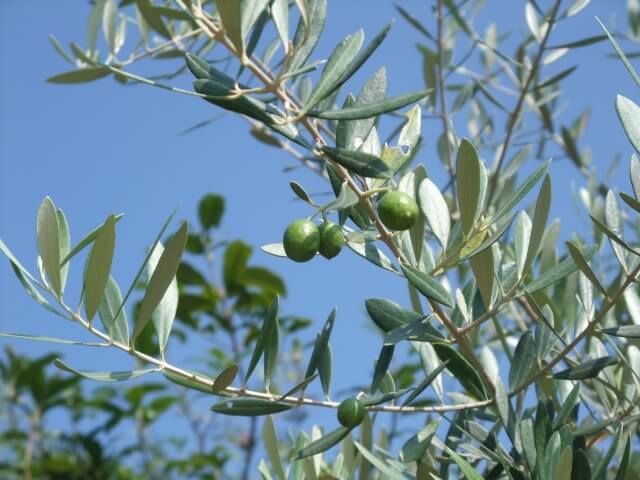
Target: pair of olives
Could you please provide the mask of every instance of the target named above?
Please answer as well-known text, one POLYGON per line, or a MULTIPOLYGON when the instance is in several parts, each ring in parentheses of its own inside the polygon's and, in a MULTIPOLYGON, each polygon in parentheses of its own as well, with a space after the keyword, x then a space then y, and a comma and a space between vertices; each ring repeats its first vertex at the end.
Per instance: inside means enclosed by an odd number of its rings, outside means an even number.
POLYGON ((319 227, 309 220, 303 219, 299 219, 289 224, 284 233, 283 240, 283 244, 287 257, 297 262, 305 262, 310 260, 319 252, 324 258, 331 259, 338 255, 345 243, 345 239, 342 231, 339 225, 331 222, 324 222, 319 227))

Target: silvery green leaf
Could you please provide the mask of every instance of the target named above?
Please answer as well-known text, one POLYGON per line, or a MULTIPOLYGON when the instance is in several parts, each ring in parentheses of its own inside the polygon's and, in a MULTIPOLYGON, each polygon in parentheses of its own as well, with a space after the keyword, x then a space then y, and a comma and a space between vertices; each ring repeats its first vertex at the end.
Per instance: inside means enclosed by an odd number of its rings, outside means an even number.
POLYGON ((384 475, 384 476, 390 480, 406 480, 406 476, 389 464, 384 460, 377 457, 368 449, 360 443, 356 441, 353 442, 362 456, 384 475))
POLYGON ((553 379, 564 380, 581 380, 596 377, 603 369, 617 364, 620 360, 616 357, 610 356, 607 356, 587 361, 574 367, 571 367, 553 374, 553 379))
POLYGON ((120 344, 128 345, 129 339, 129 331, 128 322, 125 309, 119 309, 122 304, 122 295, 119 287, 113 278, 109 276, 102 298, 98 307, 98 311, 101 321, 111 338, 120 344))
POLYGON ((591 1, 592 0, 575 0, 568 8, 566 14, 569 17, 575 15, 581 11, 586 7, 588 6, 591 1))
POLYGON ((640 160, 635 153, 631 156, 629 176, 636 199, 640 198, 640 160))
POLYGON ((418 194, 419 204, 430 228, 444 251, 448 243, 450 231, 450 214, 448 206, 444 197, 436 185, 428 178, 422 181, 418 190, 418 194))
POLYGON ((211 407, 211 410, 216 413, 233 416, 259 416, 276 414, 293 408, 293 406, 287 404, 275 402, 267 400, 250 398, 235 398, 218 402, 211 407))
POLYGON ((296 460, 298 460, 319 454, 331 448, 345 438, 351 430, 345 427, 339 427, 339 428, 323 436, 307 445, 297 452, 296 460))
POLYGON ((95 347, 107 347, 111 345, 109 343, 99 342, 87 342, 71 340, 59 338, 48 337, 44 336, 23 334, 14 333, 10 333, 0 332, 0 337, 12 338, 17 339, 23 339, 27 340, 61 344, 70 345, 90 346, 95 347))
POLYGON ((388 98, 358 106, 358 105, 337 110, 330 110, 315 112, 309 112, 308 115, 314 117, 330 120, 359 120, 376 117, 378 115, 398 110, 409 105, 420 101, 429 95, 430 90, 423 90, 394 97, 388 98))
POLYGON ((393 357, 395 348, 395 344, 386 344, 388 345, 383 345, 375 365, 373 378, 369 390, 372 394, 377 391, 384 376, 387 372, 393 357))
POLYGON ((540 43, 542 39, 542 33, 541 33, 536 11, 534 6, 528 1, 525 6, 525 17, 527 25, 530 31, 534 37, 540 43))
POLYGON ((603 329, 602 332, 608 335, 630 338, 640 338, 640 325, 625 325, 621 326, 603 329))
POLYGON ((498 220, 509 213, 527 194, 547 172, 552 160, 548 160, 531 174, 509 197, 508 199, 504 201, 494 216, 495 219, 498 220))
MULTIPOLYGON (((59 236, 60 258, 63 259, 69 254, 70 248, 70 232, 68 223, 65 214, 61 209, 57 209, 57 213, 59 229, 59 236)), ((63 265, 61 261, 60 273, 61 271, 61 286, 63 293, 66 283, 69 269, 69 265, 63 265)))
POLYGON ((386 254, 376 247, 373 242, 368 242, 363 244, 348 241, 347 245, 352 251, 378 266, 397 274, 398 272, 391 261, 389 259, 386 254))
MULTIPOLYGON (((302 14, 299 22, 297 26, 293 41, 294 50, 291 58, 288 64, 287 71, 292 71, 297 69, 306 63, 318 43, 321 33, 324 32, 327 12, 327 0, 306 0, 305 10, 301 9, 302 14)), ((301 2, 297 2, 298 6, 301 7, 301 2)))
POLYGON ((55 359, 54 365, 62 370, 69 372, 88 379, 103 382, 118 382, 132 379, 151 373, 160 371, 160 368, 156 368, 128 371, 106 371, 102 372, 96 371, 85 371, 77 370, 64 363, 59 359, 55 359))
POLYGON ((274 256, 287 258, 285 257, 287 256, 282 243, 275 243, 271 244, 264 245, 260 248, 266 253, 274 256))
POLYGON ((175 275, 180 264, 181 258, 185 248, 188 232, 187 223, 183 222, 179 229, 170 239, 164 249, 160 243, 155 244, 147 261, 148 284, 140 307, 132 339, 133 344, 152 317, 158 338, 161 354, 164 352, 170 333, 175 314, 177 310, 178 292, 175 275))
POLYGON ((386 163, 378 157, 364 152, 353 150, 323 146, 322 151, 330 157, 334 161, 340 164, 351 172, 365 177, 386 179, 391 177, 392 173, 386 163))
POLYGON ((346 182, 343 182, 341 187, 340 192, 335 200, 331 202, 324 206, 325 210, 329 212, 340 210, 357 204, 359 201, 358 197, 351 187, 346 182))
POLYGON ((101 302, 109 279, 114 251, 115 243, 115 217, 111 214, 105 222, 94 242, 91 250, 87 258, 87 263, 85 271, 85 277, 83 301, 85 306, 86 318, 87 322, 92 322, 93 318, 96 313, 101 302))
POLYGON ((482 167, 474 146, 465 139, 463 139, 459 146, 456 164, 456 169, 458 173, 456 177, 457 187, 458 201, 463 229, 465 235, 469 233, 473 227, 477 218, 479 210, 482 206, 484 200, 483 191, 486 187, 482 181, 482 167))
POLYGON ((261 329, 261 332, 257 339, 248 368, 245 375, 244 382, 246 384, 258 363, 265 350, 266 343, 270 341, 274 335, 272 330, 277 329, 279 306, 279 297, 276 296, 266 312, 261 329))
POLYGON ((470 261, 473 273, 486 310, 491 308, 495 283, 494 262, 494 253, 493 248, 488 248, 473 256, 470 261))
POLYGON ((401 450, 402 454, 402 458, 405 463, 408 463, 420 460, 431 445, 432 440, 440 423, 436 420, 432 421, 425 427, 406 441, 401 450))
MULTIPOLYGON (((618 238, 624 242, 623 222, 622 224, 621 215, 615 195, 610 189, 607 193, 605 203, 605 214, 604 216, 605 224, 610 231, 618 238)), ((628 271, 628 268, 625 256, 625 252, 622 245, 615 241, 610 236, 610 244, 613 251, 620 264, 625 269, 623 270, 628 271)))
POLYGON ((514 235, 515 257, 517 276, 519 280, 522 276, 524 270, 531 237, 531 230, 532 226, 529 217, 523 210, 518 216, 516 222, 514 235))
POLYGON ((415 268, 408 265, 402 265, 402 270, 410 284, 411 284, 421 293, 426 297, 437 302, 449 307, 453 308, 454 305, 449 292, 445 287, 434 278, 427 274, 415 268))
MULTIPOLYGON (((337 146, 346 148, 352 150, 358 150, 368 136, 375 124, 376 118, 368 118, 370 119, 352 120, 339 120, 337 125, 336 142, 337 146)), ((386 96, 387 92, 387 77, 386 68, 383 67, 376 71, 365 83, 357 98, 348 95, 342 107, 347 109, 361 107, 371 103, 383 100, 386 96)))
POLYGON ((245 54, 244 35, 242 28, 242 18, 243 2, 236 0, 215 0, 217 10, 226 33, 236 50, 237 54, 239 58, 244 58, 245 54))
POLYGON ((234 363, 225 368, 216 376, 210 389, 211 392, 216 393, 221 393, 232 384, 236 377, 239 371, 239 366, 234 363))
POLYGON ((544 234, 545 227, 548 216, 551 200, 551 181, 549 175, 546 175, 538 196, 532 221, 531 235, 525 262, 525 268, 531 265, 537 254, 540 248, 544 234))
POLYGON ((289 51, 289 4, 288 0, 274 0, 271 5, 271 14, 277 31, 286 53, 289 51))
POLYGON ((36 228, 38 249, 41 260, 42 258, 43 267, 51 287, 53 291, 57 296, 61 296, 62 287, 60 261, 60 251, 59 240, 60 236, 58 218, 56 208, 51 199, 47 196, 41 204, 37 215, 36 228))
POLYGON ((268 416, 264 419, 262 436, 264 445, 273 470, 277 478, 281 480, 286 480, 286 476, 282 464, 280 453, 280 449, 277 432, 274 422, 271 416, 268 416))
POLYGON ((511 390, 515 390, 526 381, 532 368, 534 367, 536 354, 536 348, 533 336, 530 331, 526 331, 520 338, 514 354, 509 373, 509 382, 511 390))
POLYGON ((328 60, 324 68, 321 76, 316 86, 299 114, 304 115, 316 106, 319 102, 332 93, 335 89, 351 63, 355 59, 363 44, 364 34, 362 30, 359 30, 353 34, 347 36, 334 50, 328 60))
POLYGON ((337 310, 335 307, 328 317, 321 332, 317 335, 313 350, 305 373, 305 377, 309 377, 315 373, 319 366, 323 354, 329 343, 330 337, 336 317, 337 310))
POLYGON ((415 387, 411 393, 405 400, 402 405, 403 406, 410 405, 412 401, 416 399, 423 391, 437 379, 440 374, 446 367, 448 363, 448 360, 439 365, 433 370, 415 387))
POLYGON ((619 94, 616 98, 616 110, 626 134, 633 147, 638 151, 640 151, 640 107, 631 100, 619 94))

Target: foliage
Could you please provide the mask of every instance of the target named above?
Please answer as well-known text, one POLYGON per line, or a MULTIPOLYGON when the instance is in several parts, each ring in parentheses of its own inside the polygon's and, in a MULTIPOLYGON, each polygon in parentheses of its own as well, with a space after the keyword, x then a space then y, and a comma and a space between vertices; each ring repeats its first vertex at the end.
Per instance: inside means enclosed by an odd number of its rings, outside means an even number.
MULTIPOLYGON (((634 154, 628 171, 633 191, 620 194, 625 210, 606 180, 599 181, 582 140, 589 112, 562 123, 560 87, 575 66, 548 74, 549 67, 574 50, 608 39, 639 86, 640 80, 619 44, 620 35, 605 34, 554 45, 554 31, 587 6, 590 0, 527 2, 523 14, 529 32, 512 46, 494 24, 481 36, 473 25, 483 1, 434 1, 434 28, 398 6, 399 14, 420 33, 425 90, 388 98, 386 70, 379 69, 356 95, 343 90, 386 38, 389 26, 365 45, 362 29, 342 39, 324 63, 311 60, 327 20, 327 0, 161 1, 98 0, 93 4, 87 48, 71 45, 72 55, 55 41, 55 49, 75 67, 48 80, 55 83, 86 82, 109 76, 122 83, 140 83, 199 98, 247 120, 255 139, 288 153, 328 181, 335 198, 319 205, 299 182, 290 183, 295 195, 310 206, 308 221, 336 222, 349 249, 408 284, 410 307, 385 298, 364 299, 367 313, 381 332, 382 346, 367 388, 357 386, 355 421, 343 419, 328 433, 314 427, 309 435, 297 427, 288 438, 277 429, 274 420, 321 407, 338 410, 341 403, 331 400, 332 355, 331 334, 338 315, 334 308, 314 339, 305 369, 294 341, 294 380, 287 379, 283 338, 307 323, 282 316, 279 298, 286 292, 278 276, 248 263, 252 248, 239 241, 224 244, 221 286, 181 258, 185 250, 210 261, 219 245, 210 234, 219 223, 224 202, 216 196, 205 197, 199 209, 202 232, 194 235, 184 222, 162 243, 172 217, 164 224, 125 295, 110 276, 118 217, 113 215, 73 248, 65 215, 47 196, 37 213, 38 277, 24 268, 3 243, 0 247, 28 293, 45 308, 80 325, 107 345, 135 357, 137 368, 128 372, 87 372, 57 361, 55 365, 78 377, 110 382, 159 373, 191 395, 217 395, 210 408, 217 416, 250 417, 253 439, 260 416, 264 458, 257 467, 263 478, 514 478, 635 478, 638 474, 634 453, 639 389, 638 312, 638 241, 627 232, 637 230, 640 207, 640 163, 634 154), (558 248, 560 221, 548 222, 552 199, 550 155, 560 152, 587 180, 579 196, 594 224, 587 234, 574 234, 562 249, 558 248), (205 369, 190 370, 165 360, 168 338, 188 339, 188 332, 205 332, 214 346, 223 334, 231 341, 231 355, 215 347, 205 369), (438 182, 437 165, 416 163, 423 148, 422 119, 437 118, 443 131, 434 141, 447 181, 438 182), (64 294, 70 264, 81 251, 88 251, 82 283, 84 313, 69 306, 64 294), (137 62, 148 57, 185 59, 178 70, 147 79, 130 71, 137 62), (380 412, 419 418, 396 453, 391 441, 399 435, 396 422, 386 430, 380 412), (124 307, 140 280, 146 285, 130 325, 124 307), (187 69, 193 78, 193 91, 165 84, 187 69), (453 128, 452 115, 467 116, 466 138, 453 128), (406 115, 382 143, 380 134, 408 108, 406 115), (400 195, 407 202, 380 209, 382 199, 400 195), (102 56, 96 47, 100 24, 109 51, 102 56), (326 399, 306 396, 306 389, 318 382, 326 399), (536 195, 530 209, 518 210, 528 195, 536 195), (399 225, 388 217, 388 212, 411 219, 399 225), (139 28, 134 42, 126 37, 132 23, 139 28), (288 35, 291 17, 298 19, 293 38, 288 35), (261 382, 249 380, 262 364, 261 382), (221 65, 233 59, 238 70, 221 65), (528 175, 523 172, 526 163, 535 164, 528 175), (125 60, 121 50, 133 44, 125 60), (483 158, 494 155, 491 167, 483 158)), ((204 450, 179 464, 183 475, 225 472, 226 452, 204 450)), ((615 107, 632 146, 640 150, 639 106, 619 95, 615 107)), ((308 261, 320 247, 320 235, 312 226, 313 246, 301 256, 279 242, 262 247, 268 254, 308 261)), ((638 9, 630 2, 631 35, 638 34, 638 9)), ((250 452, 242 476, 250 478, 252 465, 250 452)), ((22 468, 34 469, 25 450, 22 468)))

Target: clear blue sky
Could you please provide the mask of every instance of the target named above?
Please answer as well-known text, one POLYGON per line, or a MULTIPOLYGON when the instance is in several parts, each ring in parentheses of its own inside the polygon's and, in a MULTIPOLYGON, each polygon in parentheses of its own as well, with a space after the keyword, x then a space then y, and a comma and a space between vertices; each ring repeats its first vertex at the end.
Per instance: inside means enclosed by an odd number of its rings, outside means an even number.
MULTIPOLYGON (((285 277, 289 290, 283 310, 317 319, 316 330, 334 305, 340 310, 333 336, 334 362, 350 367, 336 369, 334 392, 368 379, 380 345, 364 314, 363 299, 380 295, 408 305, 404 283, 346 252, 333 262, 316 261, 301 265, 267 256, 258 247, 279 240, 288 221, 310 213, 302 204, 294 202, 287 182, 297 180, 313 193, 327 189, 314 175, 300 169, 285 173, 281 170, 294 161, 280 151, 256 143, 250 136, 245 122, 228 114, 214 126, 183 137, 176 133, 217 113, 208 103, 144 86, 124 87, 110 79, 79 86, 59 86, 45 83, 44 79, 69 67, 50 47, 47 36, 53 32, 64 45, 71 41, 85 42, 88 2, 2 0, 0 10, 0 236, 28 268, 35 268, 35 212, 44 195, 50 195, 69 217, 73 239, 77 240, 113 211, 127 214, 119 224, 114 276, 123 284, 128 284, 165 217, 174 207, 180 206, 179 217, 193 219, 198 199, 206 192, 218 192, 228 199, 223 232, 229 238, 241 238, 255 247, 254 262, 268 266, 285 277)), ((613 156, 621 152, 624 171, 631 151, 612 106, 617 92, 637 100, 637 90, 619 62, 605 57, 612 49, 605 43, 572 52, 550 70, 550 74, 578 63, 579 69, 563 84, 567 111, 562 117, 566 122, 588 105, 593 109, 586 137, 601 176, 613 156)), ((362 25, 370 38, 392 17, 398 18, 390 37, 371 60, 367 72, 387 64, 391 94, 423 88, 421 64, 415 45, 419 34, 398 17, 390 0, 350 0, 330 3, 328 28, 316 58, 325 58, 332 45, 362 25)), ((83 332, 40 309, 22 290, 7 264, 0 262, 0 330, 83 339, 83 332)), ((553 36, 553 44, 599 34, 594 14, 610 24, 617 12, 619 25, 626 30, 625 0, 596 1, 553 36)), ((552 166, 554 182, 553 217, 563 217, 563 235, 580 226, 569 190, 584 183, 565 159, 552 166)), ((525 30, 524 2, 491 0, 478 21, 481 32, 490 20, 498 23, 501 33, 512 27, 518 36, 525 30)), ((59 348, 71 364, 95 369, 131 367, 130 361, 120 352, 59 348)), ((35 355, 51 350, 51 345, 9 341, 19 351, 35 355)), ((399 2, 423 19, 433 19, 426 2, 399 2)), ((441 169, 429 147, 417 158, 435 173, 441 169)), ((433 146, 441 125, 426 121, 422 130, 428 143, 433 146)), ((168 353, 170 360, 180 365, 187 353, 176 351, 168 353)), ((70 279, 79 279, 81 264, 72 265, 70 279)), ((629 190, 625 175, 617 175, 619 188, 629 190)), ((465 132, 463 117, 456 122, 458 132, 465 132)), ((187 87, 190 81, 184 76, 175 83, 187 87)), ((364 77, 358 77, 351 88, 358 90, 364 77)))

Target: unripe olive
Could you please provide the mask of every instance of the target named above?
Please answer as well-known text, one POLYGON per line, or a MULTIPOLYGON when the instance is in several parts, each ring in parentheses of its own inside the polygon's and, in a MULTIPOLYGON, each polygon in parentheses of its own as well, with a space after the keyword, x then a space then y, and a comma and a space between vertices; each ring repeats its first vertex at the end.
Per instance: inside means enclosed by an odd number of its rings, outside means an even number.
POLYGON ((360 424, 363 420, 366 412, 365 407, 361 400, 354 398, 349 398, 340 403, 337 414, 338 420, 343 427, 350 428, 354 428, 360 424))
POLYGON ((283 236, 283 244, 287 257, 297 262, 305 262, 311 260, 318 251, 320 244, 320 233, 316 225, 310 221, 305 219, 301 219, 293 222, 287 226, 283 236))
POLYGON ((320 244, 319 251, 322 256, 328 259, 330 259, 338 255, 345 243, 345 237, 339 225, 331 222, 324 222, 319 226, 320 238, 320 244))
POLYGON ((378 204, 378 214, 381 220, 389 229, 398 231, 410 229, 416 222, 419 212, 416 202, 408 195, 402 192, 397 191, 393 191, 385 194, 378 204))

